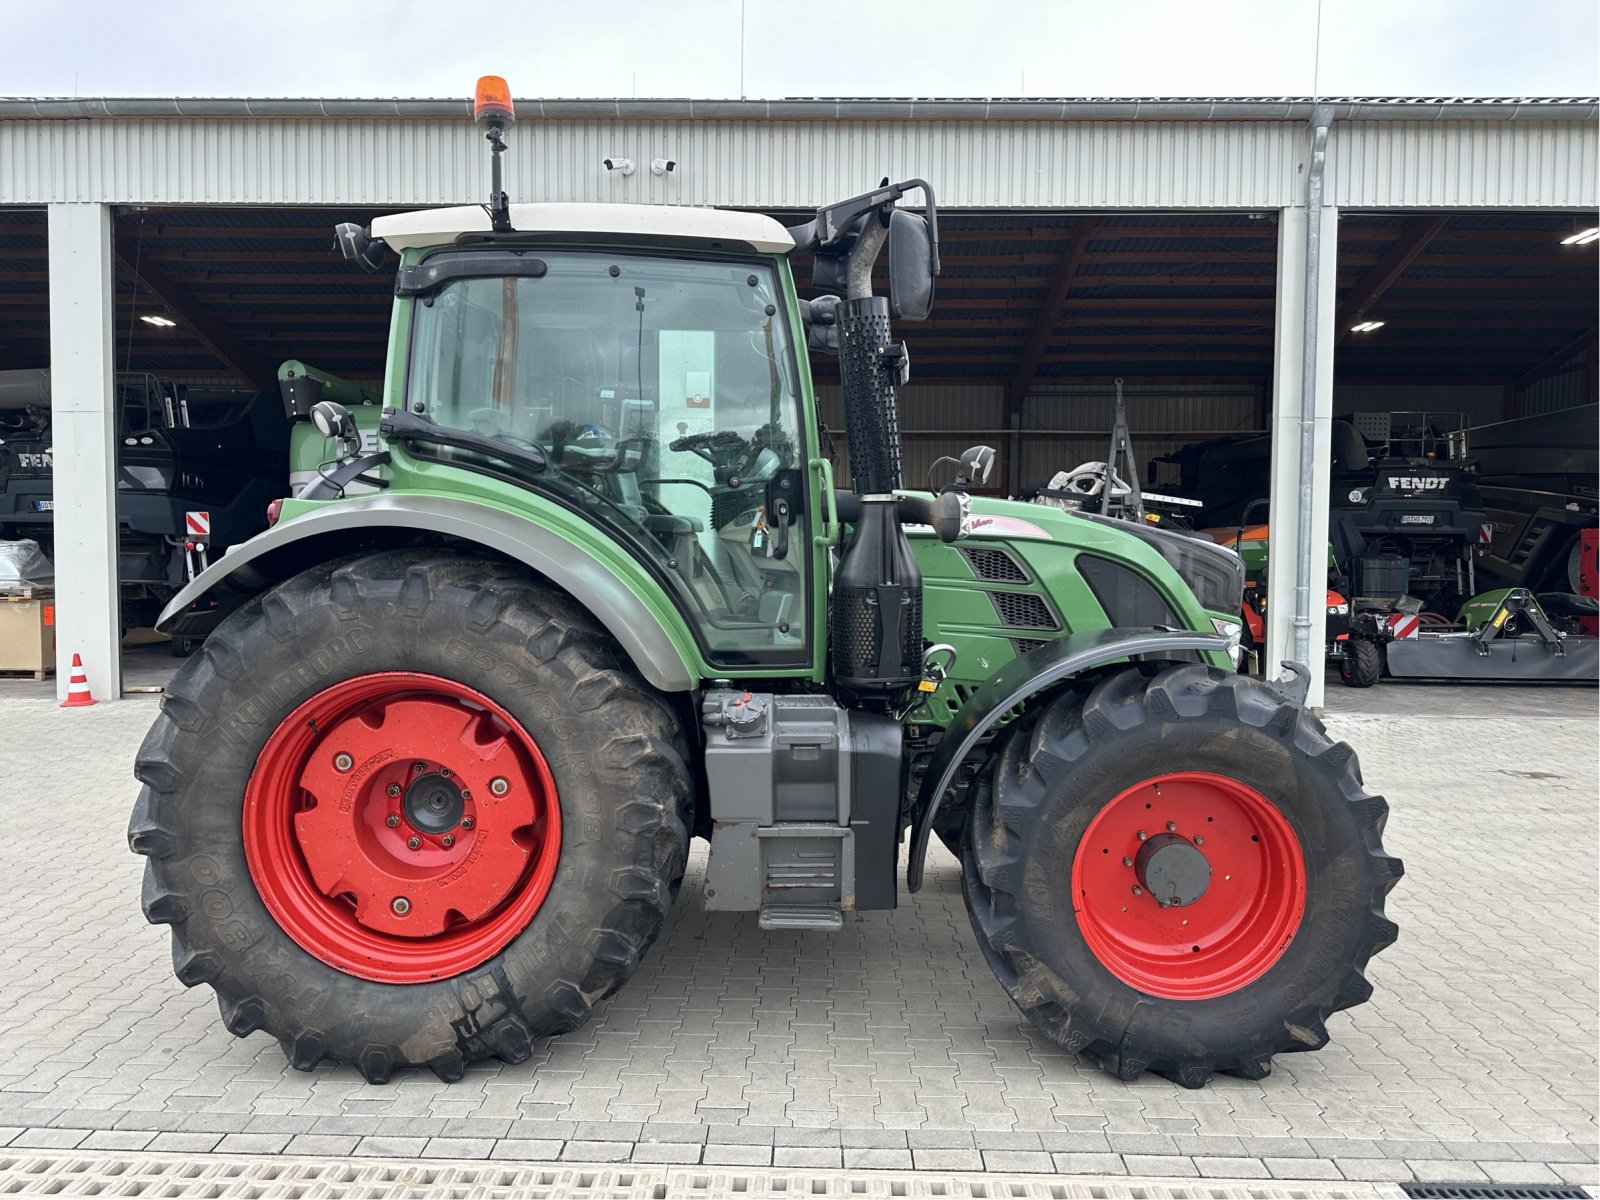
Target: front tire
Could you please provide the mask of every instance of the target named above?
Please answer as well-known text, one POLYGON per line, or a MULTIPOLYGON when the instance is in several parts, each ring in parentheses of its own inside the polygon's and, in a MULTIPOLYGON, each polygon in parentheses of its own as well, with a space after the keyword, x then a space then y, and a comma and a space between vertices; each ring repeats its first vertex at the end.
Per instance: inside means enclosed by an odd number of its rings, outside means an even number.
POLYGON ((371 1083, 402 1067, 425 1064, 449 1082, 476 1058, 527 1059, 534 1039, 574 1028, 631 974, 657 933, 684 869, 692 788, 678 721, 571 599, 506 566, 430 552, 398 551, 311 569, 231 614, 175 678, 135 764, 143 786, 129 827, 130 848, 147 857, 143 902, 148 920, 171 925, 175 974, 185 985, 212 985, 227 1027, 241 1037, 260 1028, 278 1039, 293 1066, 310 1071, 323 1057, 356 1064, 371 1083))
POLYGON ((1381 656, 1379 646, 1374 642, 1352 636, 1343 643, 1343 651, 1339 661, 1340 678, 1345 685, 1354 688, 1367 688, 1377 684, 1381 674, 1381 656))
POLYGON ((1362 973, 1370 956, 1393 942, 1397 930, 1383 915, 1384 898, 1403 870, 1380 845, 1388 805, 1363 790, 1354 753, 1327 738, 1320 722, 1256 679, 1183 664, 1152 675, 1133 667, 1103 678, 1087 694, 1066 692, 1012 729, 976 784, 962 874, 969 912, 984 955, 1019 1009, 1054 1042, 1128 1081, 1149 1070, 1199 1088, 1217 1071, 1264 1078, 1278 1052, 1317 1049, 1327 1041, 1326 1017, 1367 1000, 1372 990, 1362 973))

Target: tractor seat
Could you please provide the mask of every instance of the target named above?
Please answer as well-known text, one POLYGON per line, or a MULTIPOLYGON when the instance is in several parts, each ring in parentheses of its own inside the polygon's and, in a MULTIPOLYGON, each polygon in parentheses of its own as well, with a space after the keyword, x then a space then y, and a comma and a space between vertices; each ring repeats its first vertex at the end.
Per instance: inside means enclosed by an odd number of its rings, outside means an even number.
POLYGON ((1547 615, 1572 618, 1600 616, 1600 601, 1594 597, 1584 596, 1570 593, 1544 593, 1537 596, 1539 604, 1547 615))

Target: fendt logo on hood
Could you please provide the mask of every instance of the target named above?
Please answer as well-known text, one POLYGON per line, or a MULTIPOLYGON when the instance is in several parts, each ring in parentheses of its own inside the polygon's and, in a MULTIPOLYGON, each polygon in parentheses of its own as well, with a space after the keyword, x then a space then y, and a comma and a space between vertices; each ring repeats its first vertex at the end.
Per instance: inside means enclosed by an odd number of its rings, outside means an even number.
POLYGON ((42 452, 17 452, 18 466, 23 469, 44 470, 50 470, 53 466, 53 450, 46 450, 42 452))
POLYGON ((1448 487, 1450 480, 1442 476, 1423 477, 1389 476, 1386 483, 1390 489, 1413 491, 1443 490, 1448 487))

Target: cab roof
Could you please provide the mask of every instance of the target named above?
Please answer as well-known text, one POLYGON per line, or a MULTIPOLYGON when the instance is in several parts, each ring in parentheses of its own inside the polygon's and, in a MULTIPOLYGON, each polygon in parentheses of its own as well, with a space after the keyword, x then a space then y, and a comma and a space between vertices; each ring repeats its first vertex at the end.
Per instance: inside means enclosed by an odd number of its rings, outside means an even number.
MULTIPOLYGON (((553 235, 570 242, 584 235, 642 243, 669 241, 705 248, 748 249, 763 253, 785 253, 794 249, 794 239, 780 223, 764 215, 709 208, 608 203, 529 203, 509 205, 511 227, 519 233, 553 235)), ((396 251, 451 243, 460 234, 489 233, 492 227, 486 207, 473 205, 411 211, 373 219, 370 232, 396 251)))

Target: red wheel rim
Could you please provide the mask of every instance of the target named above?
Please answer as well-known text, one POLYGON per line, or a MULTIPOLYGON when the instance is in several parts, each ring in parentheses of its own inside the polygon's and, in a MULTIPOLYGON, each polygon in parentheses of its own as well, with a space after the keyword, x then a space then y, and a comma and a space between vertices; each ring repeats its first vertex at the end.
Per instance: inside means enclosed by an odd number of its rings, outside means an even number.
POLYGON ((1172 999, 1205 999, 1230 993, 1256 980, 1277 962, 1298 930, 1305 908, 1306 868, 1300 840, 1275 804, 1241 781, 1207 772, 1178 772, 1151 777, 1119 793, 1091 819, 1074 857, 1071 880, 1074 909, 1081 932, 1094 955, 1116 978, 1145 993, 1172 999))
POLYGON ((474 689, 439 676, 385 671, 337 682, 299 706, 269 736, 246 788, 243 809, 244 854, 256 888, 281 928, 307 952, 348 974, 380 982, 415 983, 460 974, 494 955, 529 924, 549 892, 559 858, 561 835, 557 792, 547 764, 531 736, 507 711, 474 689))

